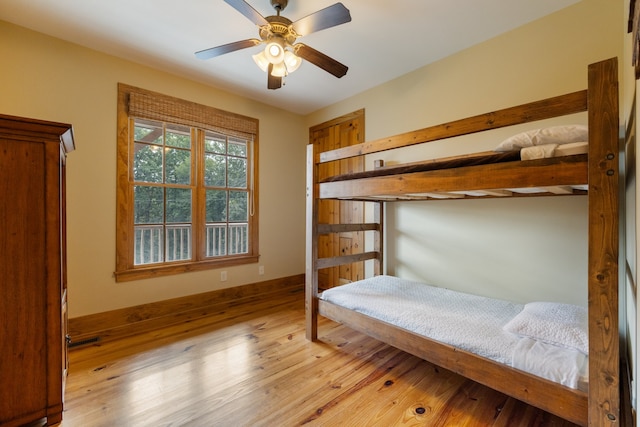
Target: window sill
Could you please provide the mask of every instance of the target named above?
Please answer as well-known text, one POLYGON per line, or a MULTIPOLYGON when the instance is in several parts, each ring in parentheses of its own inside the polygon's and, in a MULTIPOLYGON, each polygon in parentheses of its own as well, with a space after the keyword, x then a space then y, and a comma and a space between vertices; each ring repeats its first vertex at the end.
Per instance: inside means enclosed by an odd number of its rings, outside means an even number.
POLYGON ((200 261, 184 263, 178 263, 164 264, 149 266, 144 266, 113 272, 117 282, 122 282, 160 277, 185 273, 189 272, 209 270, 238 265, 256 263, 260 260, 258 255, 245 255, 243 256, 231 257, 223 259, 200 261))

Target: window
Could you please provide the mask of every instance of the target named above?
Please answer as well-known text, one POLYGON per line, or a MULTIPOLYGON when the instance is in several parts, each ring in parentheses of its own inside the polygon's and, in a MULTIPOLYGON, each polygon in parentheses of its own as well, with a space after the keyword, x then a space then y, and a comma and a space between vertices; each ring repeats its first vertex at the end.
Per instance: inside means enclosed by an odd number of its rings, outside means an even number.
POLYGON ((116 281, 122 281, 254 262, 258 262, 257 170, 257 120, 125 85, 120 84, 118 99, 118 127, 116 281))

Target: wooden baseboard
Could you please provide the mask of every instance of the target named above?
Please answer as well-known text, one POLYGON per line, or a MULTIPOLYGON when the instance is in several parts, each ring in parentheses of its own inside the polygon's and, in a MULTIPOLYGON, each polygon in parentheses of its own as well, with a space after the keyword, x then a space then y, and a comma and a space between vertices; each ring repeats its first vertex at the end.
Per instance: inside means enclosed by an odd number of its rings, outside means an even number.
POLYGON ((252 298, 263 297, 267 295, 276 296, 283 293, 301 292, 304 288, 304 274, 303 274, 204 293, 182 297, 84 316, 69 319, 68 335, 70 339, 69 344, 71 348, 87 345, 97 342, 109 341, 120 338, 137 334, 206 316, 215 310, 220 310, 221 306, 227 305, 252 298))

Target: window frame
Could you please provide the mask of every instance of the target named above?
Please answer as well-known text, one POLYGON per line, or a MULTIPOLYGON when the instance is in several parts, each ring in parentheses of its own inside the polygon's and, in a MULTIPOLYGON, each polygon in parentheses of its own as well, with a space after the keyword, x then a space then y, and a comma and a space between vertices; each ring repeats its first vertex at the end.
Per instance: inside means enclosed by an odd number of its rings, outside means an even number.
POLYGON ((120 83, 118 87, 117 116, 116 248, 116 268, 114 274, 116 282, 136 280, 253 263, 259 262, 258 203, 258 121, 259 120, 120 83), (195 139, 192 143, 192 169, 194 173, 192 177, 192 260, 176 261, 139 265, 134 265, 134 211, 133 188, 136 183, 133 178, 133 122, 134 118, 153 120, 193 127, 195 139), (210 131, 248 140, 247 149, 248 162, 247 169, 249 207, 248 218, 248 252, 243 254, 219 256, 211 259, 204 256, 206 227, 205 214, 204 149, 204 131, 210 131))

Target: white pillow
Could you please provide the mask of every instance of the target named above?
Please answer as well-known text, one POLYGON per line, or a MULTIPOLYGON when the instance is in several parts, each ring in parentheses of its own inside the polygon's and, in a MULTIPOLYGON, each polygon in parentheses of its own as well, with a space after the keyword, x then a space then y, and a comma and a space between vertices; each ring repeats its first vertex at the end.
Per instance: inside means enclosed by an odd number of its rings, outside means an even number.
POLYGON ((585 125, 566 125, 532 130, 514 135, 502 141, 494 151, 501 152, 520 150, 522 148, 533 146, 548 144, 564 144, 578 142, 588 142, 588 127, 585 125))
POLYGON ((570 304, 547 302, 533 302, 525 305, 524 309, 503 327, 505 331, 547 343, 578 350, 588 356, 588 313, 585 308, 570 304))

